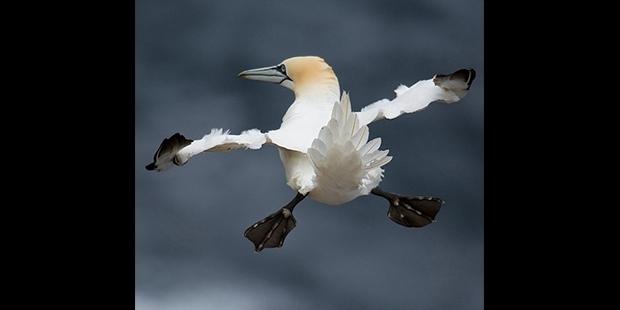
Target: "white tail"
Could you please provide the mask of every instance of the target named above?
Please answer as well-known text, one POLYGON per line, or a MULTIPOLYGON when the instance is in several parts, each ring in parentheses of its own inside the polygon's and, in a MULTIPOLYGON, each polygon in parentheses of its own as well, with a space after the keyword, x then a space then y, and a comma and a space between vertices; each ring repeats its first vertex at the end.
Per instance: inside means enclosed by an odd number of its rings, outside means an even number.
POLYGON ((382 139, 378 138, 368 141, 369 133, 367 125, 361 125, 356 114, 352 112, 349 95, 344 91, 340 102, 334 105, 330 121, 320 130, 318 138, 314 139, 312 145, 308 150, 308 155, 315 169, 317 182, 323 188, 313 190, 316 191, 328 192, 332 195, 344 199, 351 195, 367 194, 372 188, 361 188, 367 185, 371 185, 378 176, 377 185, 381 178, 380 167, 388 163, 392 157, 387 155, 389 150, 379 150, 382 139), (372 178, 374 180, 368 183, 368 178, 372 178))

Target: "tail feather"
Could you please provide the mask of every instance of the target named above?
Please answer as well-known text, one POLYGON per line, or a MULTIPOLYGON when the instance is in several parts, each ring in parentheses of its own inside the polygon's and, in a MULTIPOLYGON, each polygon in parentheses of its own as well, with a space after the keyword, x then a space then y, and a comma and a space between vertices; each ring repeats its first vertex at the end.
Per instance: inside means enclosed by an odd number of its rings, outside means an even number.
POLYGON ((331 187, 336 191, 359 191, 359 187, 368 184, 363 180, 371 175, 374 181, 381 174, 374 172, 369 175, 369 170, 380 168, 391 160, 387 150, 379 150, 381 143, 381 138, 376 138, 368 142, 369 134, 368 127, 359 122, 357 114, 352 112, 350 100, 347 93, 343 93, 341 101, 333 106, 331 120, 320 131, 318 137, 313 141, 312 145, 308 150, 308 155, 315 168, 318 184, 331 187))
POLYGON ((378 137, 365 144, 359 149, 359 153, 362 155, 366 155, 367 154, 372 153, 378 150, 380 146, 382 141, 380 137, 378 137))
POLYGON ((368 140, 369 135, 369 131, 367 126, 362 126, 355 134, 351 139, 351 143, 355 146, 355 149, 359 150, 368 140))

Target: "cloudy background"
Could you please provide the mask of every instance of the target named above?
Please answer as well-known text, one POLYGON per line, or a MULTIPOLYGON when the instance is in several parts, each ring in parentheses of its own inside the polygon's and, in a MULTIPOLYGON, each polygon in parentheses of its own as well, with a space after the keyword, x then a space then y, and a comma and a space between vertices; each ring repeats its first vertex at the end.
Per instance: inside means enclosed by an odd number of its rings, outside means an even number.
POLYGON ((136 0, 136 204, 136 308, 140 310, 211 309, 479 309, 483 308, 483 90, 483 9, 481 0, 371 1, 272 1, 136 0), (212 153, 194 158, 188 165, 161 173, 148 172, 144 168, 163 139, 178 131, 190 138, 200 138, 212 128, 226 128, 236 133, 249 128, 276 129, 294 95, 280 86, 237 79, 236 74, 242 70, 274 64, 295 55, 320 55, 335 68, 342 88, 350 92, 354 110, 392 94, 400 83, 408 84, 463 67, 474 67, 479 74, 468 96, 455 105, 434 104, 424 111, 371 125, 371 138, 380 136, 394 158, 386 167, 383 189, 404 194, 433 195, 447 200, 435 223, 421 229, 407 229, 387 219, 387 201, 375 196, 363 197, 339 207, 328 207, 306 199, 294 210, 298 225, 287 238, 284 247, 255 253, 252 244, 241 235, 246 227, 283 206, 295 195, 286 185, 277 150, 269 145, 258 151, 212 153))

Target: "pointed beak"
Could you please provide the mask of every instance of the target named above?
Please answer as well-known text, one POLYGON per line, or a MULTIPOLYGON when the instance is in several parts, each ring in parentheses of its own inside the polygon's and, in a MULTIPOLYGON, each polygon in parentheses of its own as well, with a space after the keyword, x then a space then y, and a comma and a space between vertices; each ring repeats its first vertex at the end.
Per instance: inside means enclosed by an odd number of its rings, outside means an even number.
POLYGON ((279 70, 278 66, 274 66, 270 67, 266 67, 248 70, 242 72, 238 74, 238 77, 245 79, 261 81, 275 83, 280 83, 286 80, 290 80, 290 78, 284 73, 279 70))

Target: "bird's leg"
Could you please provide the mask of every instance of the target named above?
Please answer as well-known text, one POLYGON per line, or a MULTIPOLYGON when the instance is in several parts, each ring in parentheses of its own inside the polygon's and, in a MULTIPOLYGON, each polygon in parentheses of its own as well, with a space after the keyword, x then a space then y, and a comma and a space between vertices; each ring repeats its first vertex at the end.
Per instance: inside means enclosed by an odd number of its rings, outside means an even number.
POLYGON ((372 194, 383 197, 389 201, 390 205, 387 214, 391 220, 401 225, 408 227, 422 227, 434 222, 435 217, 444 202, 442 199, 433 197, 411 196, 402 196, 392 193, 383 191, 378 186, 371 191, 372 194))
POLYGON ((303 194, 297 193, 293 200, 276 212, 257 222, 245 230, 244 236, 250 240, 254 244, 256 252, 260 252, 263 248, 281 247, 287 235, 296 225, 296 221, 292 213, 296 205, 307 196, 303 194))

